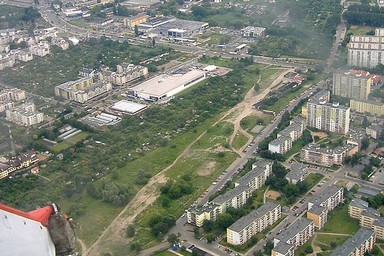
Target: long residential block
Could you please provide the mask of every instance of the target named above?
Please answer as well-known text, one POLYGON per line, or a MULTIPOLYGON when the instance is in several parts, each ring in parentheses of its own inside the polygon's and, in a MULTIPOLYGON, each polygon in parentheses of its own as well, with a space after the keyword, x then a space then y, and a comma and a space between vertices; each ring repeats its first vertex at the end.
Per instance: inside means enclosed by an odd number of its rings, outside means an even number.
POLYGON ((360 228, 353 237, 349 238, 343 245, 335 249, 335 251, 330 255, 333 256, 364 256, 366 252, 370 252, 374 247, 375 241, 376 241, 376 237, 375 233, 371 230, 366 228, 360 228))
POLYGON ((247 215, 241 218, 233 224, 227 229, 227 242, 234 245, 240 245, 245 243, 253 236, 257 233, 263 231, 268 227, 272 225, 281 218, 281 206, 278 204, 268 202, 258 208, 254 210, 247 215))

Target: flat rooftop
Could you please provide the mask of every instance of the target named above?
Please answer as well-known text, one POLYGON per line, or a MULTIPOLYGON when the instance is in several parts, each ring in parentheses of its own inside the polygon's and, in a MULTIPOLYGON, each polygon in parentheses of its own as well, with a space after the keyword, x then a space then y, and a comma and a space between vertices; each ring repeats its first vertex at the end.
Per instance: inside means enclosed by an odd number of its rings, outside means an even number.
POLYGON ((147 105, 137 103, 125 100, 122 100, 109 107, 113 110, 130 114, 135 114, 147 108, 147 105))
POLYGON ((205 72, 197 69, 193 69, 183 74, 172 74, 170 75, 164 74, 157 76, 142 83, 137 86, 131 89, 137 93, 143 93, 148 94, 155 97, 160 97, 166 94, 179 87, 192 82, 200 78, 201 77, 205 76, 205 72))

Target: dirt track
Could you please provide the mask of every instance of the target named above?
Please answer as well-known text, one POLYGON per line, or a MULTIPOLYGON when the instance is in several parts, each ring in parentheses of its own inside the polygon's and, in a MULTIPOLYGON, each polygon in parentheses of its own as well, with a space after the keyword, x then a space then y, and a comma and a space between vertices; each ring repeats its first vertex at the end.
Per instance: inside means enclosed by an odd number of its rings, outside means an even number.
MULTIPOLYGON (((83 255, 93 256, 100 255, 103 253, 108 252, 108 245, 117 243, 122 244, 126 244, 130 241, 125 236, 125 230, 128 225, 133 223, 133 222, 138 215, 156 200, 159 195, 158 187, 166 182, 165 172, 171 168, 182 157, 188 154, 193 144, 201 138, 205 133, 204 131, 200 136, 187 146, 185 150, 175 159, 173 163, 151 178, 147 184, 141 189, 130 202, 118 215, 91 246, 86 249, 85 245, 81 242, 81 248, 86 250, 83 255)), ((253 140, 253 136, 243 130, 240 126, 240 121, 245 117, 253 114, 257 114, 258 111, 253 108, 252 105, 259 100, 265 97, 275 86, 279 85, 285 74, 291 70, 283 71, 261 94, 255 94, 254 90, 252 87, 246 95, 244 100, 225 113, 213 126, 223 120, 226 120, 234 124, 234 131, 230 138, 230 144, 232 143, 233 139, 238 132, 242 133, 248 138, 248 142, 240 149, 236 150, 231 146, 233 151, 243 156, 242 150, 253 140), (240 113, 234 117, 229 116, 236 111, 240 113)))

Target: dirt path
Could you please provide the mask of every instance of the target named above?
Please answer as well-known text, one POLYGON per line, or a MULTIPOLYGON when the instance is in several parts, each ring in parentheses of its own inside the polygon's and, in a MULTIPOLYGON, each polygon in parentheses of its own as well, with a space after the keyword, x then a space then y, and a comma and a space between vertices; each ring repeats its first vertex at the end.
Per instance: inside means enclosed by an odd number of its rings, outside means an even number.
POLYGON ((81 248, 81 254, 84 254, 87 250, 88 249, 86 245, 81 239, 77 238, 77 241, 81 248))
MULTIPOLYGON (((167 167, 151 178, 147 184, 143 187, 103 232, 99 237, 83 254, 87 256, 95 256, 99 255, 109 248, 108 244, 120 243, 125 244, 128 242, 125 236, 125 230, 128 225, 133 223, 136 217, 155 201, 159 195, 158 187, 166 182, 165 172, 175 165, 180 158, 188 154, 191 148, 207 131, 203 131, 194 141, 190 143, 178 157, 174 160, 172 164, 167 167)), ((242 111, 230 122, 234 124, 234 131, 231 136, 232 140, 238 131, 248 137, 248 143, 244 147, 239 150, 232 149, 241 156, 245 155, 241 150, 253 140, 253 136, 249 134, 240 127, 240 121, 245 117, 257 111, 252 106, 256 101, 262 99, 276 86, 281 82, 285 74, 293 70, 287 70, 279 75, 263 92, 256 95, 252 87, 247 93, 244 100, 231 109, 226 112, 213 126, 222 121, 236 111, 242 111)))
MULTIPOLYGON (((280 84, 283 79, 285 74, 294 70, 290 69, 283 72, 261 93, 255 93, 254 89, 252 88, 248 91, 243 101, 236 105, 235 107, 228 111, 227 116, 236 111, 240 112, 236 116, 227 120, 229 122, 234 123, 234 129, 229 141, 230 146, 232 150, 242 156, 245 154, 243 151, 253 140, 253 136, 243 129, 240 124, 242 119, 250 115, 256 115, 259 111, 252 107, 257 101, 262 99, 273 89, 277 86, 281 86, 280 84), (237 150, 238 149, 233 148, 232 144, 235 137, 238 133, 242 134, 248 138, 247 143, 237 150)), ((261 75, 260 74, 258 81, 255 83, 259 83, 261 79, 261 75)))
POLYGON ((142 188, 139 191, 136 195, 130 202, 119 214, 112 222, 103 232, 91 247, 87 249, 83 255, 87 255, 91 256, 100 255, 103 248, 108 248, 108 246, 103 246, 113 242, 119 241, 126 242, 125 234, 125 230, 128 225, 133 223, 135 219, 139 214, 156 200, 159 195, 158 187, 166 182, 165 172, 175 165, 180 158, 188 154, 192 145, 202 137, 206 132, 206 131, 201 134, 192 142, 187 146, 184 150, 173 162, 173 163, 151 178, 147 184, 142 188))

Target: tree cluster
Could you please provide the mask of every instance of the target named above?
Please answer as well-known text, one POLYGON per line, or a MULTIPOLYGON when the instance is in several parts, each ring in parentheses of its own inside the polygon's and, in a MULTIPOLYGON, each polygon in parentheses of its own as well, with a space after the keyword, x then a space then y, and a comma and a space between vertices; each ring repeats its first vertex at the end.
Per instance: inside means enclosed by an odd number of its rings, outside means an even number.
POLYGON ((347 20, 348 24, 353 25, 364 26, 379 27, 383 27, 384 25, 384 15, 383 10, 375 6, 361 4, 362 5, 351 5, 345 13, 344 11, 343 17, 347 20))
POLYGON ((175 225, 176 224, 176 220, 173 216, 159 215, 155 215, 157 216, 153 216, 149 221, 148 226, 149 226, 151 230, 151 234, 157 237, 161 237, 167 233, 169 229, 175 225))
POLYGON ((124 186, 120 186, 113 182, 109 179, 104 177, 97 182, 93 183, 89 183, 87 186, 87 191, 89 195, 97 199, 100 199, 106 202, 111 203, 116 206, 120 206, 126 204, 131 196, 131 192, 128 188, 124 186))

